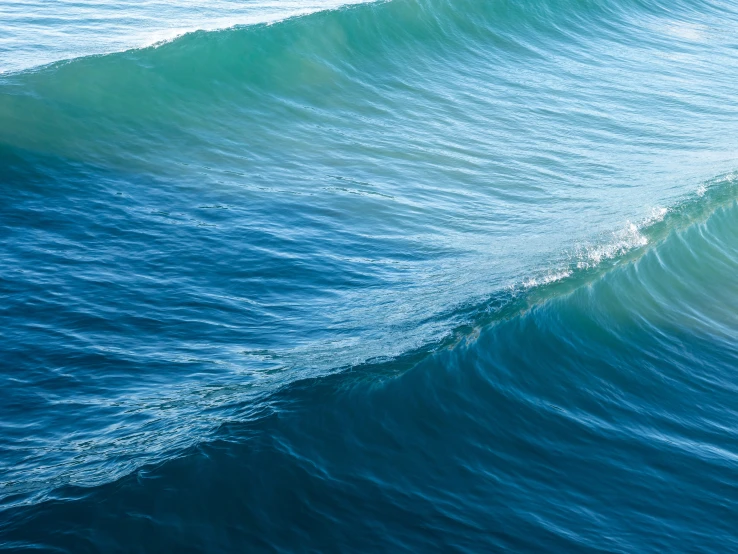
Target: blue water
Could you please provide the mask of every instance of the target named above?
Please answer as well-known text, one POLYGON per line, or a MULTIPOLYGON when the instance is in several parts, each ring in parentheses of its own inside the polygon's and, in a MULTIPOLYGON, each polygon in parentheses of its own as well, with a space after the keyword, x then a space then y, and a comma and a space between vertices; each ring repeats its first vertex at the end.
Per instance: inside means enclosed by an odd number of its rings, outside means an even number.
POLYGON ((0 12, 0 549, 64 552, 403 551, 618 552, 727 552, 738 550, 738 81, 738 6, 727 0, 398 0, 343 5, 335 1, 114 2, 11 0, 0 12))

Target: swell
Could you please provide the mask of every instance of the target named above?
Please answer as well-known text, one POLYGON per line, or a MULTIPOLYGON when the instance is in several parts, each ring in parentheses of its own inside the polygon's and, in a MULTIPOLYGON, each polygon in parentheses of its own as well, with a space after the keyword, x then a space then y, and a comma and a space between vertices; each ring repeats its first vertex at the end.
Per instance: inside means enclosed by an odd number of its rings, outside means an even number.
MULTIPOLYGON (((644 38, 632 25, 637 18, 667 16, 677 22, 694 14, 725 14, 731 7, 704 1, 667 3, 630 0, 614 3, 595 0, 500 1, 486 2, 431 0, 402 0, 348 6, 293 18, 273 24, 260 24, 208 31, 195 31, 159 45, 116 53, 77 58, 0 77, 0 116, 3 122, 2 143, 22 148, 39 148, 46 136, 55 137, 63 126, 76 150, 62 151, 73 158, 94 153, 81 148, 104 134, 109 123, 131 128, 125 138, 132 141, 145 120, 166 130, 170 118, 187 127, 198 126, 202 117, 221 119, 222 111, 236 103, 244 105, 265 94, 280 100, 286 110, 292 102, 304 103, 306 88, 312 94, 307 100, 315 103, 315 95, 329 93, 340 94, 342 81, 365 81, 370 88, 374 85, 364 68, 374 60, 390 70, 422 56, 425 67, 451 53, 461 61, 491 46, 503 53, 532 58, 545 58, 544 50, 559 41, 558 49, 579 45, 594 37, 617 37, 624 42, 644 38)), ((412 87, 410 81, 393 83, 399 87, 412 87)), ((423 71, 424 67, 413 67, 411 71, 423 71)))
POLYGON ((145 467, 113 483, 91 488, 64 487, 40 505, 6 510, 0 528, 5 544, 19 548, 116 549, 136 536, 141 550, 189 547, 216 551, 248 546, 259 550, 384 548, 439 551, 450 548, 582 551, 687 551, 728 547, 738 542, 734 527, 728 526, 736 501, 734 410, 735 381, 738 242, 735 223, 738 212, 732 183, 705 191, 706 202, 686 202, 649 230, 653 246, 562 296, 551 294, 525 312, 484 327, 472 342, 430 354, 404 370, 397 361, 293 383, 259 403, 244 402, 215 437, 164 463, 145 467), (701 519, 706 510, 717 517, 701 519))
MULTIPOLYGON (((678 35, 655 34, 653 25, 686 25, 687 34, 695 17, 735 17, 731 6, 705 1, 665 2, 630 0, 615 3, 596 0, 494 1, 399 0, 346 6, 274 23, 188 33, 169 42, 145 48, 63 61, 0 78, 0 143, 8 156, 54 156, 69 162, 143 173, 166 178, 182 170, 182 158, 188 158, 198 171, 218 170, 220 179, 257 172, 274 161, 274 152, 263 151, 276 134, 294 133, 298 140, 322 117, 329 132, 335 126, 349 142, 358 139, 340 127, 340 119, 362 113, 361 120, 372 125, 380 115, 404 128, 419 117, 438 117, 433 132, 455 120, 468 125, 475 117, 488 118, 495 103, 486 98, 485 79, 500 79, 492 93, 507 89, 527 96, 528 90, 509 75, 519 63, 538 64, 559 56, 568 62, 586 55, 589 41, 609 42, 614 47, 667 49, 666 40, 681 54, 688 42, 678 35), (460 102, 450 99, 446 90, 437 95, 425 93, 443 79, 466 80, 460 102), (406 109, 405 101, 421 103, 417 111, 406 109), (202 152, 207 152, 215 168, 208 166, 202 152), (290 125, 278 124, 284 117, 295 120, 290 125)), ((731 97, 730 81, 720 81, 708 91, 696 89, 690 102, 676 101, 681 117, 703 109, 707 101, 713 116, 732 117, 727 106, 731 97)), ((420 141, 409 141, 410 153, 446 154, 439 165, 457 161, 464 171, 478 168, 485 159, 451 139, 429 148, 420 141)), ((605 117, 606 130, 598 139, 624 136, 632 130, 616 117, 605 117)), ((283 140, 281 155, 289 159, 289 170, 300 166, 290 155, 296 145, 283 140)), ((660 146, 673 138, 666 129, 647 140, 660 146)), ((468 138, 475 147, 489 148, 477 129, 468 138)), ((621 110, 634 99, 625 96, 614 108, 621 110)), ((660 122, 645 120, 652 130, 660 122)))
MULTIPOLYGON (((406 162, 414 162, 423 154, 439 156, 439 167, 455 162, 463 173, 483 167, 491 141, 472 123, 490 119, 497 107, 488 94, 516 93, 524 104, 536 83, 520 83, 513 75, 521 63, 544 66, 556 57, 570 63, 580 58, 596 66, 600 63, 587 54, 591 42, 600 41, 615 49, 675 50, 678 55, 690 54, 689 41, 677 33, 694 33, 693 20, 698 17, 735 17, 731 6, 707 1, 665 2, 630 0, 615 3, 596 0, 494 1, 401 0, 349 6, 290 19, 278 23, 193 32, 157 46, 69 60, 0 78, 0 141, 6 157, 26 157, 30 166, 36 156, 56 157, 64 161, 167 178, 183 178, 183 158, 198 172, 218 172, 212 177, 242 185, 247 176, 275 163, 275 150, 286 160, 287 171, 300 169, 295 143, 316 130, 341 133, 320 146, 340 150, 339 141, 356 143, 362 140, 350 129, 341 129, 341 119, 354 117, 381 132, 380 116, 400 128, 409 151, 406 162), (449 136, 428 146, 406 132, 419 118, 430 119, 430 135, 447 126, 469 126, 468 149, 449 136), (464 93, 452 100, 447 90, 429 93, 442 80, 461 80, 464 93), (266 147, 285 134, 294 134, 294 141, 282 139, 271 151, 266 147), (416 110, 409 109, 405 103, 417 103, 416 110)), ((684 90, 677 100, 670 91, 660 91, 661 101, 669 104, 668 118, 687 117, 706 111, 713 117, 730 118, 731 81, 720 78, 708 89, 684 90)), ((633 103, 644 100, 615 89, 611 108, 647 125, 650 146, 677 149, 683 138, 702 148, 704 137, 674 136, 675 129, 657 130, 662 121, 633 112, 633 103)), ((604 130, 592 140, 621 140, 635 130, 619 113, 601 114, 604 130)), ((568 168, 557 167, 557 153, 544 152, 542 160, 555 163, 544 173, 533 160, 517 164, 507 171, 535 171, 559 179, 568 168)), ((544 91, 565 97, 563 87, 581 85, 586 76, 566 73, 573 83, 560 83, 544 91)), ((375 155, 388 155, 394 136, 383 144, 369 133, 375 155)), ((671 68, 658 68, 671 86, 675 77, 671 68)), ((498 125, 512 125, 516 116, 503 113, 498 125)), ((586 121, 597 105, 573 113, 586 121)), ((553 129, 549 139, 562 140, 566 130, 553 129)), ((329 165, 310 151, 310 162, 329 165)), ((643 146, 631 138, 627 147, 643 146)), ((503 108, 515 103, 504 97, 503 108)), ((539 105, 528 109, 541 113, 539 105)))
MULTIPOLYGON (((586 343, 600 332, 610 336, 611 349, 639 350, 638 340, 630 341, 608 326, 592 331, 582 326, 578 331, 560 328, 560 317, 575 305, 581 310, 581 302, 606 320, 624 313, 637 320, 659 319, 657 323, 642 323, 641 332, 663 338, 662 324, 678 326, 679 333, 707 333, 727 357, 735 354, 730 346, 737 332, 728 307, 718 305, 734 298, 731 277, 738 264, 733 224, 738 210, 738 178, 732 173, 705 182, 680 202, 639 223, 632 224, 562 257, 568 260, 522 280, 478 304, 463 306, 441 317, 442 322, 463 321, 441 339, 395 356, 379 357, 348 366, 333 366, 329 372, 299 372, 286 377, 277 373, 274 385, 254 388, 248 381, 235 386, 226 382, 221 393, 203 405, 197 397, 208 391, 176 391, 177 401, 193 402, 191 417, 210 427, 174 439, 172 422, 164 423, 160 432, 167 436, 165 450, 155 451, 154 458, 164 465, 205 448, 225 431, 230 434, 231 421, 236 427, 271 416, 284 395, 302 407, 306 401, 299 396, 312 387, 323 388, 322 380, 327 380, 330 388, 382 388, 387 380, 403 379, 404 373, 428 371, 427 366, 448 365, 447 356, 486 355, 498 327, 518 329, 508 339, 512 345, 528 342, 527 330, 517 328, 533 319, 547 337, 557 336, 584 358, 601 355, 586 343), (701 289, 703 282, 710 282, 710 292, 701 289), (683 320, 694 327, 681 329, 683 320), (204 419, 203 410, 211 413, 204 419)), ((3 509, 47 503, 50 498, 94 497, 96 489, 106 490, 112 468, 107 467, 104 477, 75 479, 88 487, 68 489, 67 478, 3 483, 3 509)), ((138 453, 116 469, 116 481, 129 482, 128 474, 149 474, 153 455, 138 453)), ((679 363, 695 360, 696 353, 681 353, 679 363)), ((461 372, 469 370, 458 360, 453 365, 461 372)), ((675 363, 667 355, 662 364, 675 363)), ((627 371, 633 370, 629 361, 627 371)))
MULTIPOLYGON (((683 80, 684 62, 665 55, 705 56, 702 42, 662 31, 704 16, 732 18, 731 8, 708 2, 457 2, 397 0, 305 16, 276 24, 189 34, 161 46, 75 60, 0 78, 0 154, 8 223, 5 316, 12 320, 36 307, 30 327, 48 334, 4 330, 23 362, 34 369, 52 367, 39 381, 85 383, 92 391, 86 406, 104 405, 106 418, 98 427, 96 411, 86 411, 87 435, 40 436, 5 483, 9 504, 36 502, 64 483, 98 484, 129 473, 142 463, 169 459, 204 437, 246 402, 257 410, 265 396, 297 379, 375 364, 389 375, 412 366, 498 323, 605 277, 612 268, 650 252, 649 248, 736 198, 733 177, 696 200, 681 201, 685 186, 668 180, 685 168, 687 187, 734 165, 734 50, 714 48, 720 64, 697 67, 704 79, 683 80), (673 206, 662 220, 615 230, 626 217, 637 221, 655 205, 673 206), (578 237, 583 222, 594 220, 601 232, 578 237), (708 170, 699 154, 715 155, 708 170), (624 70, 638 85, 621 83, 624 70), (94 378, 74 373, 88 367, 94 378), (37 471, 34 481, 17 477, 37 471), (607 52, 602 62, 591 51, 607 52)), ((69 411, 55 402, 54 424, 69 411)), ((21 415, 27 408, 17 399, 11 408, 21 415)), ((23 423, 11 435, 24 437, 23 423)))
POLYGON ((211 5, 168 6, 164 4, 124 5, 117 12, 123 19, 111 21, 109 17, 116 9, 105 5, 97 6, 95 10, 76 10, 73 4, 60 4, 55 14, 47 10, 43 3, 25 3, 21 6, 15 3, 4 6, 0 14, 8 22, 9 32, 0 53, 0 74, 9 74, 38 69, 47 65, 93 55, 102 55, 164 44, 185 34, 197 31, 211 31, 262 24, 269 24, 322 11, 339 8, 356 2, 337 2, 321 0, 317 2, 295 2, 275 4, 250 2, 247 6, 222 3, 211 5), (54 41, 31 31, 36 22, 44 19, 63 39, 54 41), (49 15, 69 14, 68 17, 49 20, 49 15))
MULTIPOLYGON (((172 55, 179 49, 175 46, 165 47, 171 42, 190 42, 195 37, 200 47, 194 48, 189 43, 190 53, 198 53, 203 56, 207 56, 206 50, 212 49, 213 41, 223 39, 225 35, 243 32, 253 27, 259 28, 283 23, 287 20, 308 17, 308 22, 299 24, 311 26, 322 25, 315 18, 315 13, 328 12, 340 12, 353 6, 352 2, 313 11, 312 6, 306 14, 297 10, 297 14, 271 20, 268 11, 266 20, 249 23, 235 23, 213 28, 196 28, 182 32, 173 37, 140 47, 126 50, 127 53, 145 53, 163 47, 172 55)), ((415 35, 442 30, 452 30, 454 20, 467 19, 481 7, 470 3, 457 3, 453 6, 446 2, 403 2, 407 5, 398 11, 392 9, 382 8, 380 17, 387 19, 376 21, 382 27, 392 24, 392 16, 404 12, 412 17, 407 19, 404 23, 416 22, 411 32, 415 35)), ((580 3, 556 0, 547 2, 501 3, 494 7, 495 22, 502 28, 516 19, 531 22, 553 20, 552 16, 562 9, 573 11, 566 19, 573 20, 583 15, 575 11, 586 12, 598 11, 601 16, 611 15, 617 12, 617 8, 613 9, 605 3, 595 2, 580 3)), ((27 68, 12 73, 45 72, 52 72, 55 68, 77 60, 97 58, 118 57, 122 52, 100 52, 90 55, 58 60, 42 66, 27 68)), ((664 9, 658 2, 633 2, 620 7, 629 7, 651 10, 664 9)), ((388 35, 401 40, 400 26, 390 29, 388 35)), ((365 13, 359 17, 368 22, 373 18, 365 13)), ((362 8, 369 13, 371 9, 362 8)))

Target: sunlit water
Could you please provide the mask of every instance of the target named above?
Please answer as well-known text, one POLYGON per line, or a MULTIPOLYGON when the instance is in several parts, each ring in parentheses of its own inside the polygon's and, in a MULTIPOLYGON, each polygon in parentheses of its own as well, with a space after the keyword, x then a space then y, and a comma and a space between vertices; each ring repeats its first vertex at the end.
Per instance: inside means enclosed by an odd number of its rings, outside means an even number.
POLYGON ((0 342, 0 546, 71 551, 304 551, 729 551, 736 548, 738 432, 733 399, 738 385, 738 204, 738 10, 731 2, 634 0, 395 0, 339 7, 338 2, 176 3, 9 2, 0 6, 0 342))

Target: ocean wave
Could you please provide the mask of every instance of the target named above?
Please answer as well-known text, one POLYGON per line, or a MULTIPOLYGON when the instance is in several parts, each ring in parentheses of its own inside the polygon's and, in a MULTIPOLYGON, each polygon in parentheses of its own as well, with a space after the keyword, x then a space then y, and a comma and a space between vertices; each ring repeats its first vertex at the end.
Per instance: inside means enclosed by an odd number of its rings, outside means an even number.
MULTIPOLYGON (((729 220, 734 215, 736 151, 735 59, 730 5, 699 1, 391 1, 325 11, 268 25, 194 32, 155 47, 71 60, 0 77, 0 217, 3 245, 0 279, 6 363, 1 373, 4 460, 0 462, 5 507, 30 504, 30 521, 44 501, 67 494, 66 486, 91 486, 71 493, 87 496, 144 478, 143 464, 188 464, 199 445, 210 453, 215 430, 252 417, 257 427, 283 390, 293 404, 313 405, 311 383, 333 395, 357 379, 380 391, 385 381, 419 380, 418 397, 405 385, 385 401, 401 406, 406 393, 422 408, 442 420, 442 386, 482 359, 512 375, 516 368, 552 367, 545 359, 527 359, 530 350, 574 355, 567 345, 605 337, 629 353, 621 327, 574 335, 558 324, 574 303, 603 319, 624 314, 643 333, 628 305, 660 306, 668 322, 649 312, 650 350, 633 350, 647 367, 662 332, 688 333, 678 320, 716 323, 728 337, 731 323, 692 305, 700 286, 690 271, 702 263, 732 268, 729 220), (662 292, 659 261, 675 249, 683 263, 669 262, 668 269, 691 282, 688 293, 672 280, 662 292), (515 325, 532 326, 531 342, 515 325), (663 303, 657 292, 674 300, 673 312, 663 303), (490 339, 504 326, 507 339, 490 339)), ((255 460, 291 472, 283 457, 255 460)), ((667 362, 677 360, 677 335, 670 335, 667 362)), ((720 304, 719 291, 706 291, 706 310, 720 304)), ((453 404, 459 411, 483 410, 485 404, 453 404)), ((596 352, 581 344, 589 364, 596 352)), ((390 437, 412 436, 413 426, 390 437)), ((537 399, 517 398, 527 408, 537 399)), ((551 413, 548 405, 529 417, 551 413)))
POLYGON ((566 295, 552 296, 522 313, 484 328, 473 341, 426 355, 408 365, 397 360, 321 378, 301 380, 276 391, 261 403, 243 402, 212 438, 160 464, 143 468, 111 484, 90 488, 62 487, 43 504, 6 510, 0 529, 8 545, 69 549, 121 547, 133 536, 155 533, 159 544, 225 549, 238 545, 269 549, 339 545, 343 550, 367 546, 440 550, 449 544, 466 543, 501 548, 588 550, 595 544, 613 549, 657 551, 676 536, 683 547, 732 544, 736 537, 713 519, 696 528, 687 524, 701 508, 700 498, 722 498, 732 510, 734 499, 724 492, 735 485, 732 422, 736 415, 728 408, 736 389, 732 375, 737 358, 735 318, 738 208, 729 186, 711 187, 711 203, 688 201, 647 232, 663 238, 627 264, 621 264, 566 295), (624 518, 615 501, 627 489, 630 508, 659 516, 624 518), (425 526, 421 532, 408 533, 406 524, 420 512, 425 526), (510 526, 527 528, 525 535, 509 535, 510 526), (182 506, 200 525, 186 525, 182 506), (597 451, 581 455, 591 442, 602 444, 597 451), (356 494, 373 501, 356 503, 356 494), (62 521, 64 534, 52 532, 62 521), (226 524, 229 534, 217 532, 226 524))
MULTIPOLYGON (((234 409, 240 414, 261 413, 261 406, 270 406, 272 392, 297 382, 348 374, 351 381, 356 373, 365 381, 375 375, 396 376, 426 364, 425 360, 450 349, 487 348, 474 345, 493 328, 509 321, 528 317, 527 312, 550 312, 549 303, 573 295, 582 295, 582 291, 605 281, 608 287, 619 287, 617 279, 627 280, 634 270, 642 283, 628 284, 634 295, 639 287, 647 287, 638 294, 650 294, 648 290, 658 278, 645 274, 643 268, 653 266, 655 260, 661 260, 662 253, 678 247, 687 251, 677 255, 681 260, 704 251, 706 247, 688 242, 711 240, 710 248, 719 248, 726 257, 721 268, 724 274, 738 262, 731 249, 732 232, 725 222, 733 219, 738 208, 738 179, 733 172, 710 180, 700 185, 695 193, 670 208, 657 208, 633 231, 630 223, 625 231, 612 233, 616 242, 588 247, 597 251, 595 256, 586 248, 567 265, 520 280, 519 284, 499 292, 475 306, 465 306, 458 313, 445 315, 444 321, 462 321, 460 325, 447 331, 442 339, 395 355, 359 361, 348 366, 333 366, 330 371, 296 373, 286 376, 277 371, 272 386, 267 386, 267 378, 256 388, 249 382, 206 390, 178 388, 167 394, 172 396, 155 402, 186 402, 193 417, 200 420, 196 427, 189 425, 182 437, 173 436, 172 422, 163 421, 158 424, 165 450, 157 450, 146 456, 138 454, 112 472, 110 467, 102 466, 102 471, 96 478, 88 466, 72 481, 87 486, 98 487, 112 480, 122 479, 143 464, 177 457, 192 448, 192 443, 209 442, 212 430, 222 426, 234 409), (624 244, 622 233, 639 237, 624 244), (214 410, 207 418, 201 414, 214 410)), ((55 490, 68 484, 72 474, 66 469, 64 477, 4 484, 1 490, 6 507, 38 504, 56 496, 55 490)), ((270 351, 243 352, 250 360, 269 365, 280 362, 270 351)), ((677 279, 688 269, 676 266, 665 268, 659 262, 657 272, 669 271, 677 279)), ((676 309, 689 298, 671 298, 676 309)), ((104 457, 111 447, 102 442, 99 447, 104 457)), ((702 261, 685 259, 684 263, 703 265, 702 261)), ((595 306, 603 303, 597 299, 589 299, 595 306)), ((587 341, 581 335, 577 341, 587 341)))

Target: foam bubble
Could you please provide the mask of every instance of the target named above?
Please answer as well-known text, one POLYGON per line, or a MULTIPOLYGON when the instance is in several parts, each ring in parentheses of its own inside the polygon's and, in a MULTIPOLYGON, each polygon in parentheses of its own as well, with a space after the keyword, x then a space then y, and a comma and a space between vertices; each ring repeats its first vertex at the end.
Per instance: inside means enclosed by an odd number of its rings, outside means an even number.
POLYGON ((578 257, 577 269, 586 269, 598 266, 602 261, 614 258, 623 255, 633 249, 642 247, 648 244, 648 239, 641 233, 640 226, 634 223, 628 222, 624 228, 612 234, 612 240, 603 244, 591 246, 586 246, 580 250, 578 257))
POLYGON ((550 284, 564 279, 572 275, 572 271, 568 269, 563 269, 565 270, 552 271, 537 277, 531 277, 523 282, 523 287, 527 289, 550 284))

